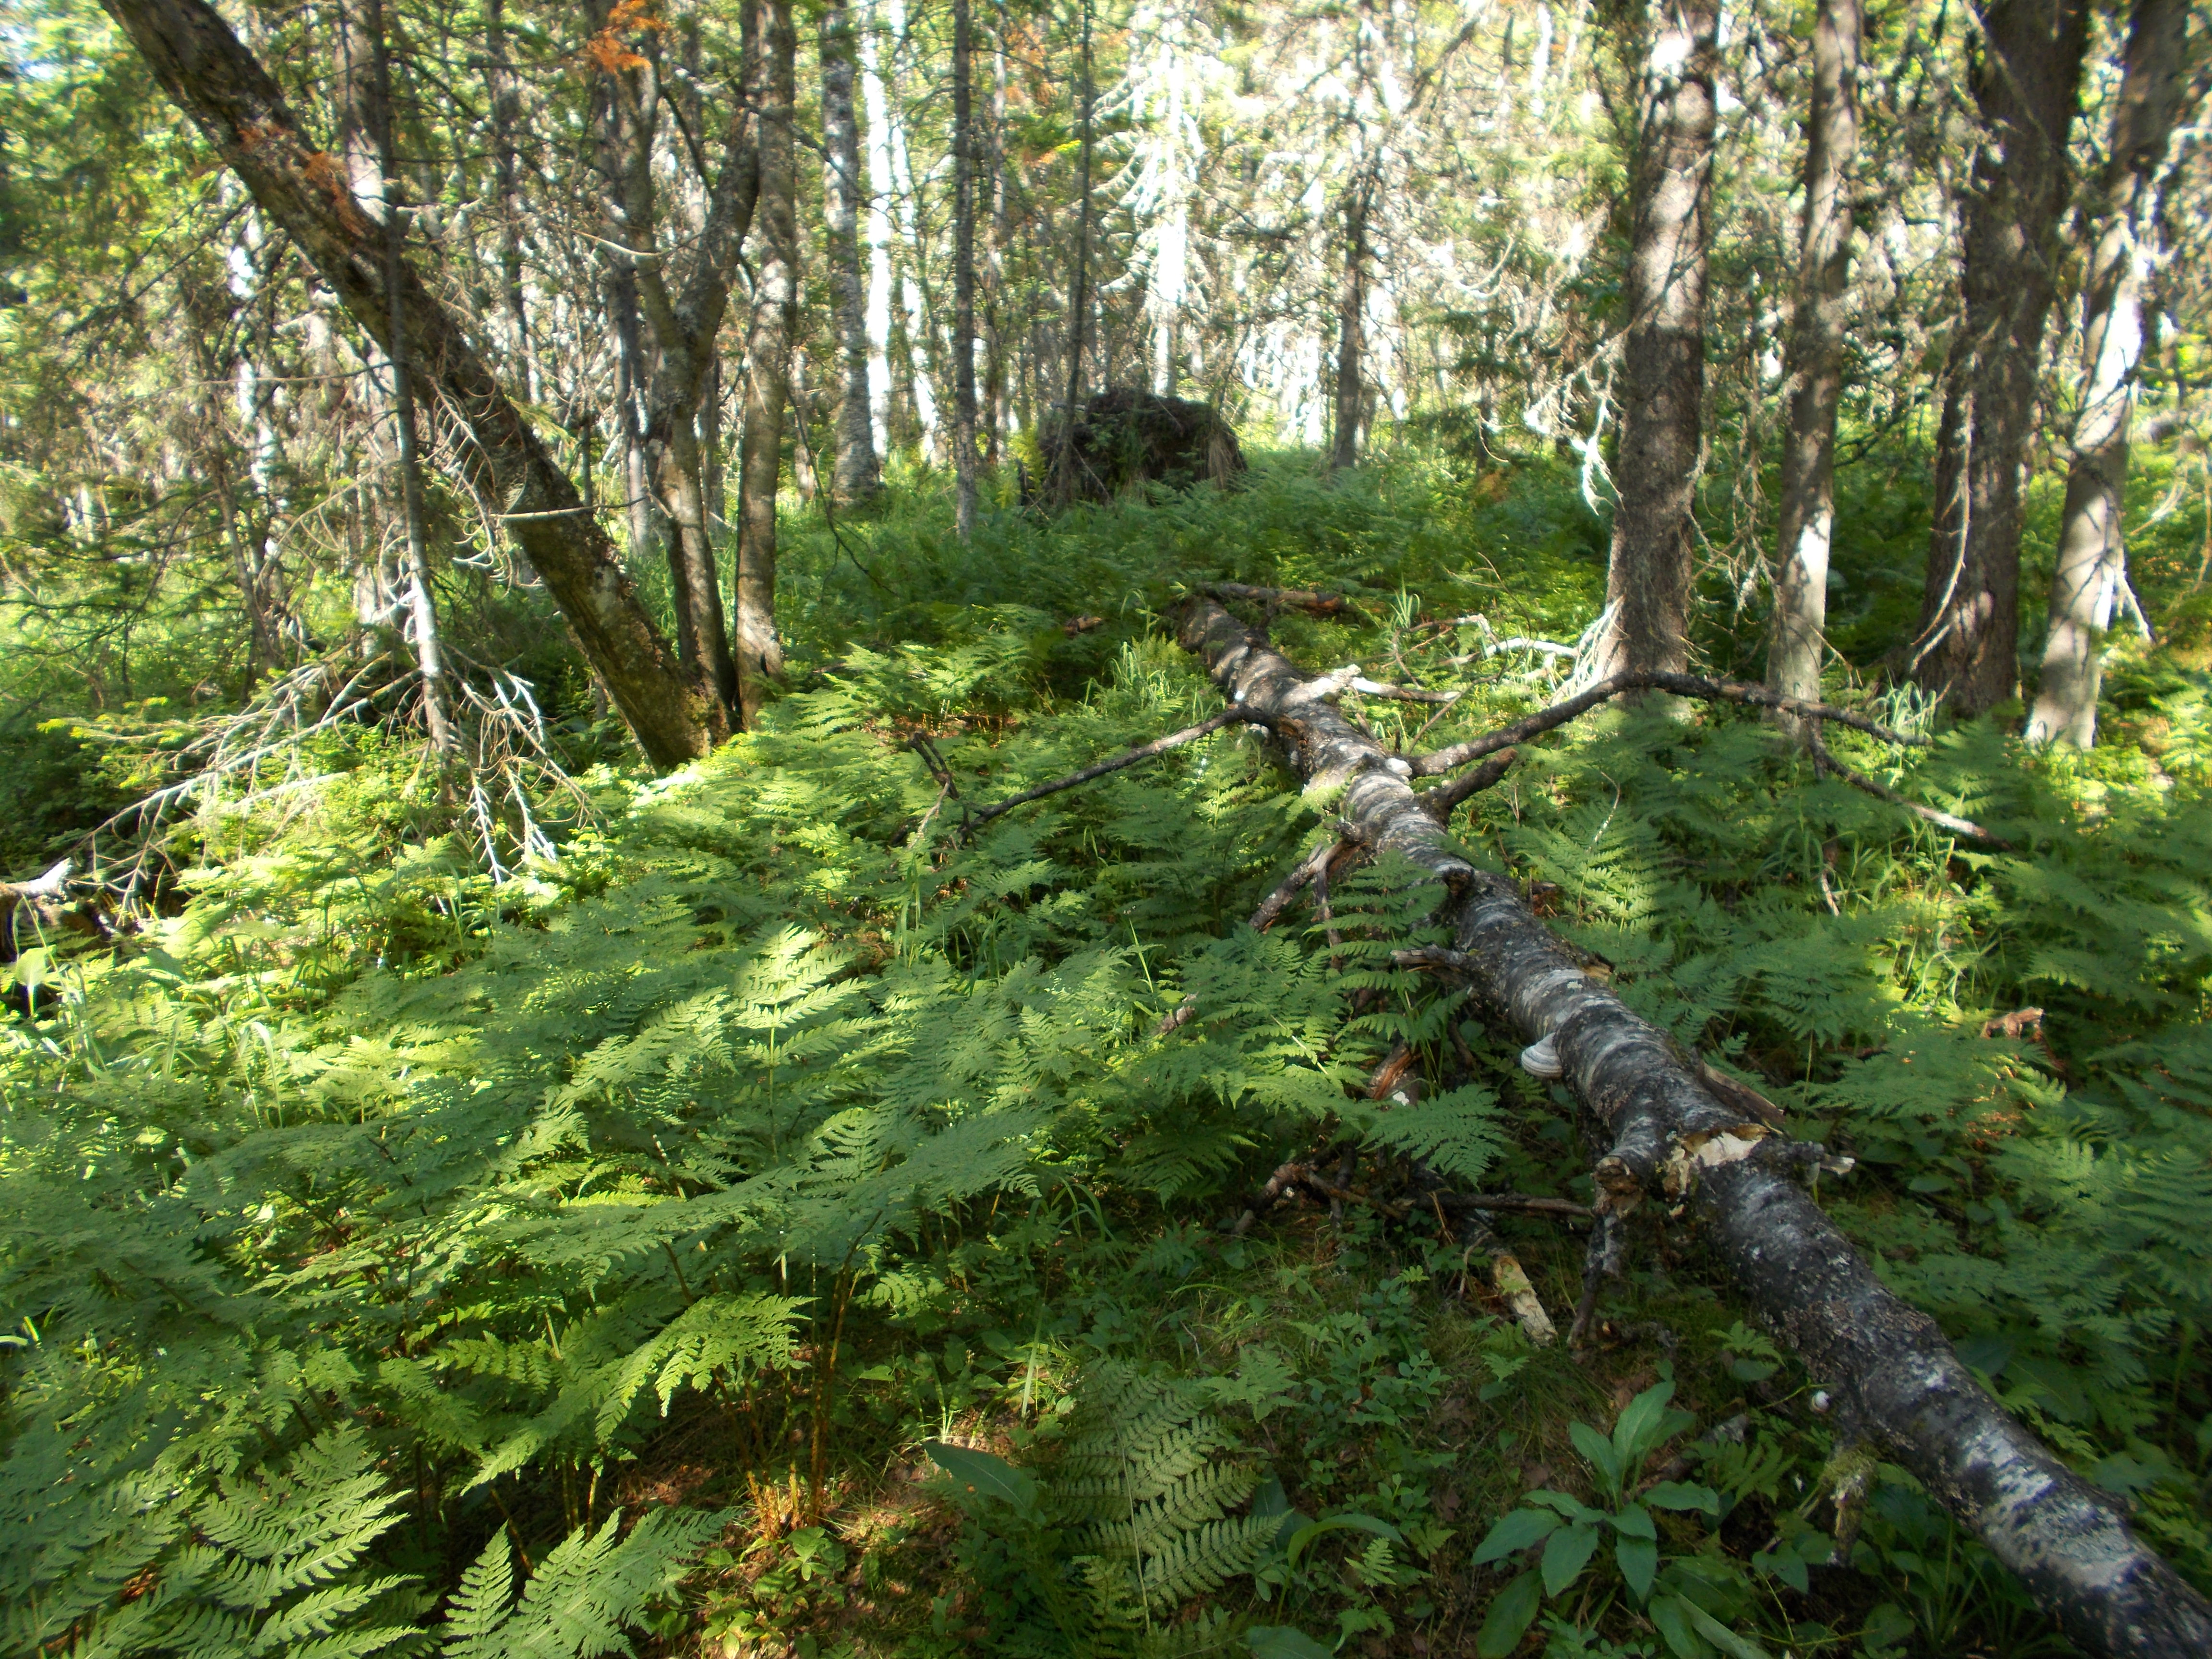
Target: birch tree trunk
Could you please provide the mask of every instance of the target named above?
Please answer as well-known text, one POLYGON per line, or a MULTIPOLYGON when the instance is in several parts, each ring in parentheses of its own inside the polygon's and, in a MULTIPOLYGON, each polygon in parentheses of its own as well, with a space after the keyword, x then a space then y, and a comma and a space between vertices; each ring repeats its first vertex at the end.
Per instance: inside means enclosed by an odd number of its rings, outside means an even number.
POLYGON ((1819 1403, 1843 1444, 1861 1443, 1908 1470, 2010 1571, 2073 1641, 2091 1653, 2140 1659, 2195 1659, 2212 1650, 2212 1606, 2134 1534, 2123 1504, 2077 1474, 2003 1409, 1960 1359, 1936 1322, 1887 1290, 1866 1259, 1794 1179, 1789 1139, 1713 1093, 1696 1060, 1626 1006, 1534 914, 1514 882, 1472 866, 1453 849, 1439 817, 1407 781, 1407 759, 1386 751, 1265 640, 1209 599, 1183 607, 1178 635, 1236 706, 1273 723, 1301 781, 1322 787, 1373 854, 1400 854, 1437 881, 1455 946, 1447 969, 1470 984, 1486 1013, 1527 1042, 1549 1041, 1589 1121, 1611 1139, 1595 1167, 1599 1210, 1609 1218, 1660 1205, 1698 1226, 1743 1297, 1822 1383, 1819 1403))
POLYGON ((952 0, 953 33, 952 91, 955 185, 954 218, 953 444, 957 491, 957 531, 963 541, 973 537, 977 504, 977 400, 975 367, 975 320, 974 120, 973 117, 971 0, 952 0))
POLYGON ((2144 297, 2156 251, 2154 215, 2159 176, 2179 112, 2185 71, 2186 0, 2136 0, 2107 157, 2089 228, 2094 240, 2083 301, 2083 389, 2073 441, 2039 690, 2026 733, 2031 744, 2061 739, 2086 750, 2094 743, 2101 676, 2100 639, 2110 625, 2125 564, 2123 518, 2133 408, 2145 335, 2144 297))
POLYGON ((877 496, 882 486, 873 425, 867 297, 860 268, 859 222, 864 194, 854 88, 858 47, 847 0, 826 0, 819 34, 823 129, 827 265, 844 377, 835 434, 834 495, 840 504, 860 505, 877 496))
POLYGON ((2068 197, 2067 149, 2089 27, 2085 0, 1987 0, 1980 12, 1970 83, 1985 129, 1971 177, 1960 285, 1963 313, 1947 361, 1936 482, 1936 513, 1918 627, 1904 655, 1906 672, 1964 714, 1982 713, 2013 697, 2018 689, 2018 593, 2023 459, 2035 410, 2039 352, 2057 283, 2057 225, 2068 197))
POLYGON ((737 576, 737 662, 741 722, 748 730, 756 724, 771 680, 782 668, 782 651, 775 630, 776 502, 791 354, 796 322, 798 270, 793 140, 796 46, 790 0, 760 0, 764 70, 758 130, 759 216, 765 234, 756 277, 747 351, 744 411, 740 449, 738 563, 737 576))
MULTIPOLYGON (((1852 229, 1850 179, 1858 141, 1857 74, 1864 27, 1863 0, 1819 0, 1814 27, 1813 80, 1806 140, 1803 211, 1797 294, 1784 366, 1790 401, 1783 454, 1774 620, 1766 680, 1784 696, 1817 702, 1825 648, 1825 599, 1833 524, 1833 473, 1838 411, 1843 384, 1844 328, 1852 229)), ((1786 713, 1777 717, 1793 733, 1801 723, 1786 713)))
POLYGON ((1641 50, 1639 125, 1632 173, 1632 242, 1625 290, 1627 325, 1620 381, 1621 425, 1614 467, 1616 490, 1607 596, 1613 619, 1598 652, 1601 675, 1631 670, 1680 671, 1686 666, 1695 539, 1694 493, 1701 463, 1706 277, 1711 230, 1711 167, 1715 131, 1716 0, 1658 0, 1634 25, 1641 50))

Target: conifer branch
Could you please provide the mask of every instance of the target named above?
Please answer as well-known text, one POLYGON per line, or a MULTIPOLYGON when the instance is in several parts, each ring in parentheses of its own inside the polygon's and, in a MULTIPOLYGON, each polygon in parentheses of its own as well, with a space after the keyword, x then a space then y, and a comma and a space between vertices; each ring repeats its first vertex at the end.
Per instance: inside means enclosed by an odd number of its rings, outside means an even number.
POLYGON ((1566 724, 1626 691, 1654 690, 1707 702, 1728 702, 1780 710, 1812 721, 1830 720, 1901 746, 1925 746, 1929 739, 1902 732, 1851 710, 1787 696, 1765 686, 1680 673, 1638 671, 1613 674, 1583 692, 1480 738, 1409 758, 1413 776, 1436 776, 1566 724))

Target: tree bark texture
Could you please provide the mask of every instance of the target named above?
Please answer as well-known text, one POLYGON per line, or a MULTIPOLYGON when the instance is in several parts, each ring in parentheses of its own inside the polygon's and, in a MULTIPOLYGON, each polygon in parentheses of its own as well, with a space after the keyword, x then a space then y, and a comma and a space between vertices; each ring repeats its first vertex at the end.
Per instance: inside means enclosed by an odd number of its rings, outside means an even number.
POLYGON ((1091 301, 1089 289, 1093 187, 1093 151, 1095 100, 1091 53, 1092 9, 1089 0, 1085 0, 1081 8, 1079 216, 1076 265, 1068 302, 1066 391, 1060 448, 1053 461, 1056 501, 1063 507, 1073 503, 1080 491, 1073 447, 1077 417, 1082 397, 1087 315, 1091 301))
POLYGON ((486 56, 484 74, 491 130, 494 189, 498 216, 502 303, 509 328, 509 348, 528 402, 540 401, 539 376, 532 348, 524 276, 520 192, 515 136, 520 119, 520 100, 507 51, 503 0, 485 0, 483 16, 486 56))
POLYGON ((245 183, 263 212, 285 230, 364 331, 388 354, 398 316, 409 360, 471 436, 462 462, 545 585, 651 761, 669 767, 707 753, 724 729, 718 705, 679 663, 645 611, 611 544, 468 340, 465 330, 404 263, 393 284, 380 233, 363 212, 337 160, 308 143, 276 84, 205 0, 103 0, 104 8, 136 45, 166 91, 245 183))
POLYGON ((2158 180, 2179 110, 2185 78, 2187 0, 2136 0, 2104 173, 2090 207, 2091 260, 2083 299, 2083 386, 2074 434, 2040 684, 2026 734, 2032 743, 2061 739, 2085 749, 2094 745, 2101 677, 2100 638, 2110 625, 2126 564, 2122 520, 2137 372, 2145 342, 2144 295, 2157 254, 2155 215, 2158 180))
POLYGON ((1695 547, 1694 493, 1701 464, 1706 280, 1710 243, 1717 59, 1715 0, 1657 0, 1635 25, 1641 52, 1638 127, 1632 171, 1632 240, 1624 297, 1628 317, 1620 380, 1621 424, 1613 469, 1616 493, 1607 591, 1612 619, 1599 651, 1601 674, 1631 670, 1679 671, 1686 666, 1695 547))
POLYGON ((1962 315, 1948 356, 1938 441, 1935 517, 1918 627, 1905 655, 1908 672, 1964 714, 1981 713, 2014 696, 2018 685, 2018 593, 2023 462, 2036 404, 2039 356, 2057 283, 2057 224, 2068 197, 2067 149, 2087 37, 2089 12, 2084 0, 1989 0, 1979 10, 1971 85, 1984 126, 1969 191, 1961 277, 1962 315))
POLYGON ((1334 427, 1329 465, 1334 471, 1357 465, 1364 406, 1364 330, 1369 258, 1369 219, 1374 181, 1371 173, 1364 169, 1346 194, 1344 209, 1345 231, 1344 261, 1339 290, 1339 330, 1334 392, 1334 427))
MULTIPOLYGON (((1813 82, 1807 127, 1803 210, 1797 291, 1784 365, 1790 402, 1783 453, 1774 617, 1766 680, 1773 690, 1790 697, 1818 700, 1825 649, 1825 598, 1833 525, 1833 474, 1838 412, 1843 385, 1845 304, 1853 224, 1850 179, 1859 137, 1857 79, 1864 24, 1863 0, 1819 0, 1814 24, 1813 82)), ((1797 730, 1793 715, 1777 716, 1786 730, 1797 730)))
POLYGON ((1506 879, 1474 867, 1449 848, 1443 827, 1407 781, 1407 768, 1316 692, 1316 684, 1221 607, 1201 598, 1182 610, 1179 636, 1235 704, 1273 726, 1308 788, 1336 791, 1336 810, 1375 851, 1395 850, 1443 884, 1461 971, 1488 1008, 1528 1042, 1552 1041, 1571 1088, 1610 1140, 1596 1168, 1601 1214, 1621 1217, 1647 1201, 1690 1208, 1748 1302, 1798 1352, 1826 1392, 1839 1430, 1911 1471, 2014 1573, 2075 1643, 2097 1654, 2177 1659, 2212 1651, 2212 1607, 2136 1538, 2118 1501, 2077 1476, 2002 1409, 1967 1370, 1933 1321, 1887 1291, 1863 1256, 1790 1176, 1789 1139, 1714 1096, 1694 1060, 1589 976, 1506 879))
MULTIPOLYGON (((649 369, 632 368, 632 384, 643 374, 643 416, 635 428, 645 473, 669 530, 668 555, 681 659, 707 679, 727 709, 738 706, 738 676, 730 643, 713 539, 708 456, 702 429, 714 424, 704 404, 714 386, 716 340, 757 198, 758 165, 749 100, 734 103, 719 145, 720 170, 709 184, 688 275, 679 285, 659 239, 660 209, 653 162, 662 101, 656 43, 637 52, 610 33, 613 13, 594 9, 601 50, 589 55, 600 76, 595 93, 601 167, 606 180, 607 257, 636 301, 653 342, 649 369)), ((742 28, 741 65, 749 69, 757 52, 750 11, 742 28)))
POLYGON ((775 624, 777 498, 785 409, 788 401, 790 360, 796 325, 799 272, 794 193, 793 110, 795 94, 795 38, 790 0, 761 0, 763 70, 758 124, 758 197, 764 237, 757 266, 748 336, 744 408, 740 453, 740 497, 736 642, 741 721, 748 729, 756 723, 770 682, 782 669, 782 654, 775 624))
POLYGON ((819 42, 824 146, 826 263, 843 373, 835 438, 834 494, 841 505, 863 505, 880 493, 882 482, 873 431, 866 291, 861 276, 859 220, 865 200, 854 96, 857 41, 847 0, 827 0, 821 20, 819 42))
POLYGON ((963 541, 973 536, 977 503, 977 392, 975 368, 975 125, 973 116, 971 0, 953 0, 952 138, 955 176, 953 370, 954 401, 953 444, 957 494, 957 530, 963 541))

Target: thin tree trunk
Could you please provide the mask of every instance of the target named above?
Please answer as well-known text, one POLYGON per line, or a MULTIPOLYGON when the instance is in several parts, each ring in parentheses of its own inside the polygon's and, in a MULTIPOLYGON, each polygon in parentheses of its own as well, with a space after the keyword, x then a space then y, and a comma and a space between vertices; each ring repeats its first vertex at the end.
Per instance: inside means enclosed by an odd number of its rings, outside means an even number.
POLYGON ((870 257, 866 323, 869 349, 870 410, 877 453, 888 459, 896 439, 892 422, 896 391, 891 361, 894 277, 890 250, 891 236, 890 199, 894 185, 888 94, 879 70, 877 36, 872 28, 862 35, 860 46, 866 120, 870 191, 866 228, 870 257))
MULTIPOLYGON (((1864 24, 1863 0, 1819 0, 1814 22, 1813 85, 1807 127, 1803 210, 1797 294, 1784 366, 1790 401, 1783 456, 1774 624, 1766 680, 1776 691, 1809 702, 1819 699, 1824 648, 1826 588, 1833 525, 1833 472, 1838 413, 1843 384, 1844 328, 1853 217, 1849 184, 1858 141, 1857 76, 1864 24)), ((1799 729, 1794 716, 1777 716, 1788 732, 1799 729)))
POLYGON ((405 268, 405 241, 388 46, 382 0, 365 0, 363 14, 356 18, 349 4, 337 7, 339 102, 345 126, 344 150, 353 177, 364 179, 372 166, 376 183, 374 197, 362 204, 380 223, 391 342, 386 355, 405 553, 407 630, 422 682, 422 705, 430 746, 441 765, 452 757, 453 744, 441 641, 428 562, 414 388, 408 356, 401 276, 405 268))
POLYGON ((1090 304, 1089 291, 1093 188, 1094 89, 1091 56, 1092 12, 1091 0, 1082 0, 1081 14, 1079 105, 1079 193, 1077 257, 1069 302, 1066 403, 1058 455, 1054 459, 1057 500, 1062 507, 1073 503, 1079 492, 1075 471, 1075 422, 1083 390, 1086 321, 1090 304))
POLYGON ((756 724, 770 682, 782 669, 782 651, 775 630, 776 501, 789 369, 797 312, 798 255, 794 195, 793 125, 795 39, 790 0, 759 0, 763 9, 764 95, 760 105, 758 149, 759 210, 766 235, 755 284, 747 346, 745 402, 740 455, 739 548, 737 581, 737 651, 741 721, 749 729, 756 724))
POLYGON ((2035 410, 2039 352, 2057 282, 2057 225, 2068 196, 2067 149, 2089 30, 2085 0, 1990 0, 1981 9, 1970 83, 1985 128, 1971 179, 1961 276, 1962 317, 1946 364, 1936 483, 1936 513, 1917 630, 1904 653, 1906 671, 1963 714, 1979 714, 2014 697, 2017 690, 2018 591, 2023 461, 2035 410))
POLYGON ((1514 883, 1474 867, 1452 850, 1443 825, 1403 776, 1403 765, 1315 690, 1315 684, 1218 605, 1200 599, 1184 608, 1179 636, 1241 710, 1276 720, 1297 775, 1329 781, 1337 810, 1375 854, 1396 853, 1437 880, 1456 949, 1439 966, 1472 983, 1483 1009, 1527 1042, 1551 1042, 1569 1087, 1613 1143, 1595 1168, 1600 1211, 1611 1216, 1660 1205, 1698 1224, 1742 1295, 1820 1382, 1839 1444, 1863 1443, 1909 1471, 1992 1552, 2075 1642, 2093 1653, 2144 1659, 2195 1659, 2212 1650, 2212 1607, 2134 1534, 2122 1504, 2079 1476, 2007 1413, 1958 1358, 1936 1322, 1898 1298, 1790 1174, 1792 1146, 1767 1125, 1715 1096, 1694 1060, 1623 1005, 1534 915, 1514 883))
POLYGON ((670 767, 707 752, 722 728, 719 705, 685 672, 644 610, 611 545, 471 343, 466 331, 403 261, 395 282, 386 245, 321 149, 306 140, 278 88, 206 0, 103 0, 103 7, 131 39, 169 97, 195 122, 271 221, 285 230, 360 326, 388 354, 396 338, 410 362, 428 366, 444 406, 469 434, 457 452, 471 486, 493 504, 569 623, 585 656, 606 684, 651 762, 670 767))
POLYGON ((532 352, 526 297, 521 231, 521 204, 515 140, 520 104, 508 55, 503 0, 485 0, 486 87, 491 125, 495 197, 499 219, 499 243, 502 282, 501 296, 510 334, 509 349, 524 380, 526 398, 534 404, 541 399, 538 373, 532 352))
MULTIPOLYGON (((595 89, 601 167, 606 179, 607 252, 619 293, 635 294, 655 346, 649 380, 635 362, 629 377, 644 411, 632 414, 634 488, 644 481, 668 523, 668 558, 682 659, 706 678, 727 708, 736 708, 740 688, 720 592, 702 433, 702 404, 710 392, 714 343, 757 195, 758 176, 749 101, 739 101, 731 112, 721 145, 721 171, 708 186, 687 281, 676 289, 658 237, 659 199, 653 161, 661 97, 657 56, 650 52, 609 52, 597 61, 603 78, 595 89)), ((742 30, 741 64, 748 69, 757 60, 757 32, 749 20, 742 30)), ((618 28, 617 13, 602 9, 592 15, 598 28, 618 28)))
POLYGON ((973 536, 977 501, 975 228, 975 210, 970 0, 952 0, 953 33, 952 93, 955 186, 954 216, 953 443, 957 490, 956 527, 963 541, 973 536))
POLYGON ((1005 0, 994 0, 993 20, 994 79, 988 152, 991 199, 991 230, 985 278, 985 463, 994 470, 1002 464, 1008 407, 1005 298, 1005 257, 1009 238, 1004 136, 1006 129, 1007 82, 1005 0))
POLYGON ((867 298, 860 267, 859 222, 864 195, 854 91, 857 46, 847 0, 827 0, 820 25, 819 53, 822 73, 827 262, 836 334, 842 351, 844 385, 838 404, 834 471, 834 498, 842 505, 860 505, 878 495, 883 484, 873 433, 867 298))
POLYGON ((1357 465, 1364 404, 1363 383, 1369 252, 1368 225, 1372 177, 1363 171, 1346 194, 1344 210, 1345 229, 1344 262, 1339 292, 1339 336, 1336 361, 1334 431, 1329 465, 1333 471, 1348 469, 1357 465))
POLYGON ((1715 0, 1662 0, 1640 21, 1642 58, 1639 124, 1632 174, 1632 242, 1625 290, 1627 324, 1620 380, 1621 423, 1614 469, 1616 491, 1607 596, 1613 619, 1599 650, 1601 674, 1632 670, 1680 671, 1687 665, 1695 544, 1694 494, 1701 464, 1706 280, 1710 242, 1717 58, 1715 0))
POLYGON ((2049 609, 2050 626, 2039 689, 2026 734, 2031 743, 2062 739, 2086 750, 2094 743, 2101 676, 2100 639, 2110 625, 2126 564, 2123 521, 2131 419, 2145 333, 2144 292, 2156 253, 2154 214, 2158 178, 2179 112, 2185 79, 2188 0, 2136 0, 2106 164, 2087 229, 2095 239, 2083 301, 2083 393, 2075 427, 2049 609))

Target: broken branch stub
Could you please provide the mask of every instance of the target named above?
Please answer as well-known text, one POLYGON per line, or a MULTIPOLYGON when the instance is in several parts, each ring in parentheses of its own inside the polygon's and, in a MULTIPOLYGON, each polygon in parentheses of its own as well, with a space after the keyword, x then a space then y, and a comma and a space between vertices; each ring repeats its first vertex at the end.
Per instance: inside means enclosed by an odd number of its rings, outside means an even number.
POLYGON ((1673 1043, 1589 976, 1505 879, 1476 869, 1446 846, 1443 829, 1407 781, 1407 763, 1386 753, 1330 704, 1297 698, 1308 678, 1218 605, 1200 599, 1182 611, 1180 637, 1236 703, 1266 714, 1297 707, 1297 719, 1275 724, 1292 766, 1310 787, 1340 787, 1341 816, 1446 885, 1457 959, 1433 965, 1461 974, 1532 1043, 1552 1040, 1568 1085, 1613 1138, 1599 1168, 1603 1209, 1616 1216, 1648 1198, 1682 1203, 1696 1216, 1749 1304, 1799 1352, 1847 1431, 1912 1473, 2014 1573, 2077 1645, 2118 1659, 2181 1659, 2212 1652, 2212 1606, 2135 1536, 2118 1501, 2075 1474, 2007 1413, 1962 1364, 1934 1321, 1885 1289, 1864 1258, 1789 1175, 1788 1140, 1756 1118, 1722 1103, 1673 1043))

